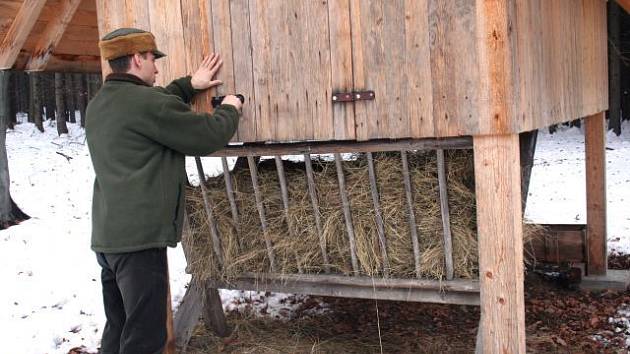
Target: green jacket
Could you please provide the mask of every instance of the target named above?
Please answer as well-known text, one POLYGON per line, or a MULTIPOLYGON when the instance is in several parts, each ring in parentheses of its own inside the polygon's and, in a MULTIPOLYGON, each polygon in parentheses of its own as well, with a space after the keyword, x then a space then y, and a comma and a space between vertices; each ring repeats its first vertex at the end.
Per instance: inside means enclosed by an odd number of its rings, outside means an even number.
POLYGON ((148 86, 135 76, 124 74, 111 74, 88 106, 86 118, 86 137, 95 173, 92 214, 92 249, 97 252, 121 253, 166 246, 174 247, 181 239, 185 198, 185 155, 201 156, 222 149, 236 132, 239 118, 239 112, 231 105, 221 105, 211 114, 192 112, 189 103, 195 93, 188 76, 174 81, 165 88, 148 86))

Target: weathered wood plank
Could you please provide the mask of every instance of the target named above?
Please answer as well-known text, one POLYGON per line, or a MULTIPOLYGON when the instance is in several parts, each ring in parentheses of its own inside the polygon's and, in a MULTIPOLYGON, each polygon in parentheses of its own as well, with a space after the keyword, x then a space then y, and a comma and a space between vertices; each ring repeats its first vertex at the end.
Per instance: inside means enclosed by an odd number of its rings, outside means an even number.
POLYGON ((47 63, 50 58, 53 51, 55 50, 80 4, 82 0, 65 0, 60 3, 57 16, 55 19, 48 23, 43 35, 38 42, 33 52, 29 61, 26 66, 26 70, 33 71, 40 71, 45 69, 47 63))
POLYGON ((402 170, 408 216, 409 225, 413 251, 416 275, 419 279, 421 277, 420 254, 416 222, 414 207, 415 203, 414 202, 407 156, 407 152, 403 150, 401 153, 402 170))
POLYGON ((470 1, 457 2, 453 1, 429 0, 428 5, 431 71, 433 114, 436 136, 455 136, 478 131, 481 118, 479 109, 485 102, 479 87, 481 66, 483 66, 478 47, 478 37, 483 35, 478 33, 480 25, 475 15, 476 2, 470 1))
MULTIPOLYGON (((156 61, 156 65, 160 73, 157 77, 156 84, 164 86, 173 80, 186 75, 188 71, 186 59, 187 54, 184 40, 182 14, 182 9, 180 1, 160 0, 148 0, 151 31, 155 37, 156 42, 159 48, 168 55, 166 57, 156 61)), ((192 71, 197 68, 191 68, 192 71)))
POLYGON ((445 161, 444 156, 444 152, 441 148, 436 150, 437 158, 438 180, 440 207, 443 229, 443 244, 446 274, 446 280, 452 280, 454 275, 453 260, 453 253, 452 238, 450 224, 450 214, 449 210, 446 173, 445 161))
POLYGON ((256 130, 257 122, 257 117, 255 107, 256 98, 254 88, 253 63, 252 56, 250 15, 249 0, 234 0, 230 2, 231 24, 232 28, 239 29, 240 39, 232 41, 234 81, 234 85, 235 93, 243 94, 245 98, 245 103, 242 109, 242 117, 239 123, 237 135, 238 141, 255 141, 257 134, 256 130))
MULTIPOLYGON (((201 63, 204 57, 214 52, 214 39, 212 23, 213 19, 211 11, 210 2, 197 0, 181 0, 183 41, 186 52, 185 60, 188 73, 192 73, 201 63)), ((193 110, 200 112, 208 112, 212 111, 211 98, 216 92, 216 88, 212 88, 196 95, 193 100, 193 110)))
POLYGON ((204 285, 204 291, 202 301, 202 316, 206 327, 212 330, 218 337, 225 337, 229 336, 232 330, 228 324, 223 310, 221 298, 217 287, 206 281, 204 285))
POLYGON ((356 250, 356 244, 354 234, 354 230, 350 208, 350 203, 347 194, 345 183, 345 178, 342 165, 342 159, 340 153, 335 153, 334 156, 336 167, 339 187, 347 234, 349 242, 351 258, 352 267, 355 274, 358 274, 359 270, 359 265, 356 250))
MULTIPOLYGON (((352 52, 352 38, 350 12, 350 0, 328 0, 328 14, 330 30, 330 54, 332 85, 332 92, 352 92, 354 87, 353 83, 352 52)), ((342 104, 336 104, 332 106, 334 138, 338 140, 355 139, 355 128, 354 105, 342 104)), ((325 104, 331 104, 329 99, 325 104)), ((317 137, 318 132, 315 132, 317 137)))
POLYGON ((481 290, 481 316, 480 324, 484 353, 525 353, 525 324, 523 258, 523 239, 520 182, 519 143, 517 134, 485 136, 474 136, 474 163, 477 209, 477 218, 480 284, 481 290))
POLYGON ((323 275, 300 276, 263 274, 246 274, 239 278, 228 282, 211 279, 207 280, 211 286, 232 289, 238 289, 260 291, 285 292, 327 296, 402 301, 411 301, 475 305, 479 305, 479 282, 470 280, 456 280, 448 281, 388 279, 365 277, 360 276, 354 277, 323 275))
POLYGON ((19 53, 28 37, 40 14, 47 0, 24 0, 20 8, 12 22, 10 27, 0 44, 0 70, 11 69, 17 58, 19 53))
POLYGON ((259 144, 231 145, 222 150, 209 155, 217 157, 222 156, 245 156, 249 155, 256 156, 279 155, 296 155, 308 153, 313 154, 333 153, 372 152, 384 151, 415 150, 422 150, 442 148, 447 149, 468 149, 472 148, 472 139, 469 137, 454 137, 456 138, 438 139, 412 139, 390 140, 375 140, 363 142, 317 142, 297 143, 275 144, 259 144))
POLYGON ((587 203, 587 254, 588 258, 587 269, 588 275, 605 275, 607 270, 607 253, 606 202, 606 169, 605 146, 606 139, 605 134, 605 116, 603 112, 584 118, 585 144, 586 195, 587 203))

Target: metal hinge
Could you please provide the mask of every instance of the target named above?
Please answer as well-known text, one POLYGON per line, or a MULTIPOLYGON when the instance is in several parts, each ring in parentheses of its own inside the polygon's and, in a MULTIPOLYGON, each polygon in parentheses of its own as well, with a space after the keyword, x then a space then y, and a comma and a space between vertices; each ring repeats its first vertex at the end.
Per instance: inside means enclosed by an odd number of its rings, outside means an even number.
POLYGON ((374 100, 375 96, 374 91, 360 91, 356 92, 345 92, 333 93, 332 98, 332 102, 352 102, 362 100, 374 100))

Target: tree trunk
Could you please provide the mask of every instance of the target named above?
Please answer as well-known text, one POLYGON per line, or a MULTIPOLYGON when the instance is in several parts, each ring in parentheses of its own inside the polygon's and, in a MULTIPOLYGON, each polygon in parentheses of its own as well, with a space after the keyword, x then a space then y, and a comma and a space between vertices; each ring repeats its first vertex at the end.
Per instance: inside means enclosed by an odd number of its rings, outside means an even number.
POLYGON ((75 113, 76 109, 76 103, 74 97, 73 86, 74 88, 72 74, 67 72, 64 76, 65 76, 65 90, 66 104, 69 116, 67 121, 71 123, 76 123, 75 113))
POLYGON ((40 73, 30 73, 31 93, 31 109, 30 111, 33 117, 33 121, 40 132, 44 132, 42 117, 41 103, 40 80, 40 73))
POLYGON ((612 129, 618 137, 621 133, 621 87, 620 77, 621 65, 620 54, 620 22, 621 8, 616 2, 612 1, 608 3, 608 43, 609 73, 609 96, 608 125, 609 129, 612 129))
POLYGON ((19 82, 16 74, 12 72, 9 73, 10 78, 7 79, 9 83, 9 87, 15 88, 13 90, 9 90, 9 99, 10 103, 8 106, 9 111, 9 115, 7 121, 7 127, 13 130, 17 121, 17 113, 19 109, 19 94, 20 90, 19 86, 19 82))
POLYGON ((54 73, 45 73, 45 83, 43 93, 44 91, 44 98, 46 110, 46 120, 54 120, 55 118, 56 105, 55 100, 54 77, 54 73))
POLYGON ((8 165, 8 160, 6 152, 6 132, 7 124, 10 119, 8 115, 9 111, 8 107, 10 106, 9 97, 9 85, 10 71, 0 71, 0 229, 4 229, 30 218, 13 202, 10 193, 10 179, 8 165))
POLYGON ((87 96, 85 81, 85 74, 75 74, 74 79, 75 86, 76 92, 76 96, 78 104, 78 109, 80 113, 80 121, 81 127, 85 127, 85 119, 87 100, 86 96, 87 96))
POLYGON ((24 72, 17 72, 16 78, 18 79, 20 90, 19 103, 19 107, 18 112, 23 112, 21 113, 28 114, 29 100, 30 94, 28 82, 28 75, 24 72))
POLYGON ((56 120, 57 130, 59 135, 68 133, 66 122, 66 112, 64 95, 63 74, 61 73, 55 73, 55 83, 54 87, 55 91, 56 109, 56 120))

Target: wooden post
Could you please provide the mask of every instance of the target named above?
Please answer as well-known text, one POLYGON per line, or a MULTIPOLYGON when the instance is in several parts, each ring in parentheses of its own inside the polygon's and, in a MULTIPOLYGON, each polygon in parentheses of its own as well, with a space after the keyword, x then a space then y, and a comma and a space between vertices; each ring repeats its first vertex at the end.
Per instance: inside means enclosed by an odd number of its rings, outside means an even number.
POLYGON ((389 273, 390 267, 387 249, 383 218, 382 216, 379 197, 376 177, 374 165, 373 156, 371 152, 368 152, 367 155, 369 175, 372 199, 376 218, 379 243, 381 249, 381 253, 383 264, 383 273, 385 277, 389 277, 389 273))
POLYGON ((335 152, 334 156, 338 178, 339 188, 341 198, 345 221, 346 228, 348 235, 350 250, 352 267, 355 275, 358 275, 359 269, 356 251, 356 245, 354 235, 354 231, 350 207, 350 203, 348 199, 345 184, 345 179, 343 171, 341 154, 335 152))
POLYGON ((450 215, 448 201, 447 185, 444 156, 444 152, 441 148, 436 150, 437 156, 438 180, 440 205, 443 228, 443 240, 446 275, 446 280, 452 280, 454 275, 453 255, 452 238, 450 226, 450 215))
MULTIPOLYGON (((288 188, 283 164, 282 160, 280 156, 276 156, 274 157, 278 175, 282 198, 284 210, 285 217, 287 225, 289 236, 293 239, 298 238, 295 234, 295 230, 291 221, 289 210, 289 203, 288 188)), ((297 267, 299 273, 304 273, 301 265, 301 260, 296 250, 294 251, 297 267)))
POLYGON ((605 116, 603 112, 585 118, 585 149, 586 187, 587 219, 587 275, 605 275, 607 268, 607 241, 606 218, 606 170, 605 147, 605 116))
POLYGON ((416 274, 417 278, 421 278, 420 261, 420 255, 419 246, 416 223, 414 207, 414 203, 407 156, 407 152, 403 150, 401 153, 401 157, 403 178, 407 207, 409 215, 409 224, 413 250, 416 274))
POLYGON ((240 251, 242 249, 241 242, 241 228, 239 218, 238 210, 234 194, 234 190, 228 164, 227 163, 227 157, 221 157, 222 166, 224 175, 224 179, 226 187, 226 192, 230 205, 232 216, 233 221, 237 236, 237 245, 240 251))
POLYGON ((525 353, 525 323, 523 275, 523 254, 519 142, 517 133, 508 135, 478 136, 473 137, 477 210, 481 318, 480 323, 482 353, 525 353))
POLYGON ((272 241, 268 233, 268 229, 262 197, 258 184, 257 169, 253 156, 247 156, 247 159, 250 171, 251 178, 255 196, 256 203, 261 223, 261 227, 262 229, 268 256, 270 264, 270 268, 272 272, 276 272, 275 258, 272 241))
POLYGON ((320 247, 324 264, 324 269, 326 273, 330 273, 330 264, 327 253, 326 246, 326 241, 323 234, 321 223, 319 206, 313 173, 311 157, 310 154, 303 154, 306 168, 306 173, 309 192, 310 197, 317 230, 320 243, 320 247))

